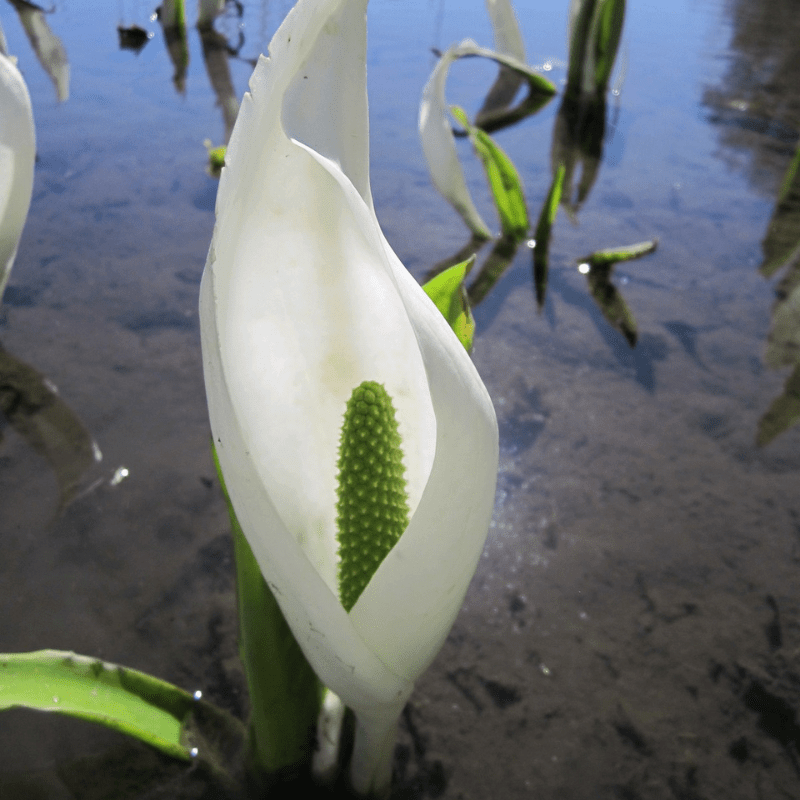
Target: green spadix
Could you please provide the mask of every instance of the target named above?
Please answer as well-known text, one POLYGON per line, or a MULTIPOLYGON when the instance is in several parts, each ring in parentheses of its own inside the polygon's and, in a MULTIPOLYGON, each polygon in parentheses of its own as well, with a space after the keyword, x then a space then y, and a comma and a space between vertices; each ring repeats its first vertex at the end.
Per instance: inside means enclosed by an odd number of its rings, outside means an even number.
POLYGON ((354 390, 347 404, 342 431, 339 456, 337 523, 340 560, 338 573, 340 599, 345 609, 349 612, 380 565, 407 527, 409 514, 400 438, 392 400, 383 385, 373 381, 365 381, 354 390))

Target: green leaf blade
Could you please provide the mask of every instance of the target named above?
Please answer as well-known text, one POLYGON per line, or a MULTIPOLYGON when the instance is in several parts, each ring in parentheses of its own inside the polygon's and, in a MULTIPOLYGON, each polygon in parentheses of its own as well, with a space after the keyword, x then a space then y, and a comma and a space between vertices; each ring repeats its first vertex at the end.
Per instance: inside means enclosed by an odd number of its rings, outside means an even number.
POLYGON ((457 106, 452 106, 451 111, 455 117, 464 127, 484 167, 501 224, 502 231, 504 236, 520 239, 526 235, 529 225, 529 220, 520 178, 511 160, 486 132, 472 125, 463 109, 457 106))
POLYGON ((422 286, 425 291, 443 315, 467 351, 471 350, 474 337, 475 325, 464 285, 465 278, 475 260, 474 254, 468 259, 445 270, 422 286))
POLYGON ((97 723, 135 737, 171 756, 184 760, 191 760, 191 751, 184 739, 184 724, 195 702, 192 695, 170 684, 141 672, 66 651, 44 650, 30 653, 0 655, 0 711, 15 707, 63 714, 97 723))

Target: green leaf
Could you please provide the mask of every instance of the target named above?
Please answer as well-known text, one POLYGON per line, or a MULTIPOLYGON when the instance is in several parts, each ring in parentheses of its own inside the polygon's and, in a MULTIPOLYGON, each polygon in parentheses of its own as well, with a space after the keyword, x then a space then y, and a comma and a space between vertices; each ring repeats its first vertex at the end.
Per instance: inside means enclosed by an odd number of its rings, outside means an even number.
POLYGON ((63 714, 98 723, 140 739, 167 754, 183 760, 191 760, 191 745, 186 740, 184 727, 197 701, 188 692, 144 673, 66 651, 43 650, 37 652, 0 655, 0 711, 16 707, 63 714))
POLYGON ((549 245, 552 227, 555 221, 563 189, 565 174, 565 165, 561 162, 557 168, 550 188, 538 220, 535 235, 535 244, 533 252, 533 273, 537 302, 540 309, 543 305, 545 300, 548 277, 549 255, 549 245))
POLYGON ((503 235, 520 239, 526 235, 529 224, 529 220, 520 178, 512 162, 508 157, 486 132, 471 125, 464 110, 457 106, 452 106, 451 111, 455 117, 464 127, 484 167, 500 219, 503 235))
POLYGON ((445 270, 427 282, 422 287, 443 315, 467 351, 471 351, 475 329, 475 325, 464 285, 465 278, 475 260, 474 254, 468 259, 445 270))
POLYGON ((207 171, 210 176, 218 178, 225 163, 226 145, 217 146, 217 147, 212 146, 210 140, 206 140, 205 144, 207 149, 208 161, 207 171))
POLYGON ((592 267, 609 267, 619 262, 628 261, 640 258, 655 251, 659 241, 655 239, 626 246, 596 251, 589 255, 579 259, 576 261, 587 263, 592 267))

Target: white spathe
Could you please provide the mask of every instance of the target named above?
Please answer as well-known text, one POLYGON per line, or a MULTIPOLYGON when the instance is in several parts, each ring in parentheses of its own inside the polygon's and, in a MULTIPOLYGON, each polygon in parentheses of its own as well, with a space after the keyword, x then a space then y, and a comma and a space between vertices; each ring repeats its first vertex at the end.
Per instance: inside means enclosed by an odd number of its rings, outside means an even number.
POLYGON ((4 53, 0 51, 0 301, 12 268, 31 201, 35 155, 35 131, 31 103, 26 84, 13 60, 4 53))
MULTIPOLYGON (((468 355, 440 313, 394 254, 379 228, 370 193, 366 77, 366 0, 300 0, 272 39, 269 58, 259 59, 229 144, 217 198, 217 221, 201 287, 200 312, 205 378, 215 446, 235 511, 264 575, 298 641, 318 675, 362 720, 370 720, 369 747, 390 748, 397 718, 417 679, 441 647, 461 604, 484 543, 493 505, 498 453, 497 425, 490 399, 468 355), (336 466, 344 407, 354 388, 367 379, 384 383, 395 405, 403 447, 410 506, 410 523, 348 615, 339 601, 336 578, 336 466)), ((360 782, 362 792, 388 779, 380 774, 360 782)))

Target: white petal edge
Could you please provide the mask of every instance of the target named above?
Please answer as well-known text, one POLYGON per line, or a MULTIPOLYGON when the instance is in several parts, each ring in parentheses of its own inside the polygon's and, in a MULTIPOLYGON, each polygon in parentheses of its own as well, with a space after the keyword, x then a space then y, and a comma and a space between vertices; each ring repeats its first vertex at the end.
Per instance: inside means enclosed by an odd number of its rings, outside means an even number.
POLYGON ((24 79, 11 59, 0 53, 0 300, 11 271, 30 204, 33 182, 35 154, 35 131, 30 97, 24 79))
POLYGON ((499 452, 497 422, 491 399, 473 363, 436 308, 395 256, 395 272, 404 302, 417 335, 428 376, 437 420, 436 458, 424 494, 406 531, 385 559, 349 614, 365 643, 396 671, 412 681, 423 672, 439 651, 457 615, 483 549, 493 511, 499 452))

